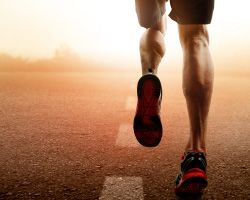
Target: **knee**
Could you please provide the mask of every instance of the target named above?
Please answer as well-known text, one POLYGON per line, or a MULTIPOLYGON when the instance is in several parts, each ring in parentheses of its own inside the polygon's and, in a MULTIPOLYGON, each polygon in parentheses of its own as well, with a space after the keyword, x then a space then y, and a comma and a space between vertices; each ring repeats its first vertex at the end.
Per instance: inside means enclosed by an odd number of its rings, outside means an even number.
MULTIPOLYGON (((190 26, 185 28, 185 27, 180 30, 180 39, 182 46, 184 50, 192 51, 192 52, 197 50, 201 48, 207 48, 209 45, 209 37, 207 29, 205 25, 190 25, 190 26)), ((186 26, 188 26, 187 24, 186 26)))
POLYGON ((138 21, 141 27, 143 27, 147 29, 153 27, 153 26, 157 26, 162 23, 164 12, 165 14, 165 5, 166 1, 164 0, 135 0, 136 11, 138 19, 138 21))

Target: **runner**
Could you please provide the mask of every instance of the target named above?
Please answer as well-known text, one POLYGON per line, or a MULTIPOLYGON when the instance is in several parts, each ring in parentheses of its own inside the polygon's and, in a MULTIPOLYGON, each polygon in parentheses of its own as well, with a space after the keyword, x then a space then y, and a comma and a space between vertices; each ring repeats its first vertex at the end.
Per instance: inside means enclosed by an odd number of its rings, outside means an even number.
MULTIPOLYGON (((190 136, 184 151, 183 157, 181 163, 181 172, 177 177, 175 189, 176 193, 201 193, 207 185, 206 166, 206 143, 207 121, 213 86, 213 66, 209 50, 209 38, 207 26, 211 22, 214 6, 214 0, 170 0, 170 4, 172 9, 169 15, 171 19, 178 23, 179 37, 183 52, 183 91, 186 101, 190 124, 190 136)), ((134 132, 138 142, 144 146, 151 147, 157 146, 160 142, 163 130, 160 115, 160 110, 162 95, 162 90, 161 83, 157 75, 157 69, 165 53, 164 37, 166 28, 165 0, 135 0, 137 14, 140 25, 146 29, 140 41, 140 51, 142 70, 142 77, 138 80, 137 91, 138 99, 134 123, 134 132)))

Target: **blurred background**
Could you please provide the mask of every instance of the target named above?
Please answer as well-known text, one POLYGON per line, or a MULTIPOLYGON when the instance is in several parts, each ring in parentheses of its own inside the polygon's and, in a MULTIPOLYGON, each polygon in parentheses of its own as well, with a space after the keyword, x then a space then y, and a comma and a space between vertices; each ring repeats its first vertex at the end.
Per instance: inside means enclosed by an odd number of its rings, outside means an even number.
MULTIPOLYGON (((78 71, 90 69, 105 70, 108 66, 118 70, 140 70, 140 63, 138 47, 138 42, 142 33, 144 30, 138 24, 133 0, 128 1, 122 0, 110 0, 102 1, 94 0, 90 1, 74 0, 45 0, 41 1, 23 0, 12 0, 11 3, 7 0, 0 0, 0 71, 19 70, 35 70, 43 71, 56 70, 78 71)), ((240 0, 236 2, 232 0, 221 0, 215 2, 215 8, 212 23, 209 27, 211 46, 211 51, 214 60, 216 71, 226 73, 237 73, 243 75, 250 74, 249 64, 250 54, 250 29, 248 25, 250 20, 249 9, 250 3, 244 0, 240 0)), ((167 52, 160 69, 174 71, 181 69, 182 57, 181 49, 178 38, 177 24, 168 17, 167 24, 167 34, 165 39, 167 43, 167 52)), ((171 12, 169 2, 167 4, 167 13, 171 12)))

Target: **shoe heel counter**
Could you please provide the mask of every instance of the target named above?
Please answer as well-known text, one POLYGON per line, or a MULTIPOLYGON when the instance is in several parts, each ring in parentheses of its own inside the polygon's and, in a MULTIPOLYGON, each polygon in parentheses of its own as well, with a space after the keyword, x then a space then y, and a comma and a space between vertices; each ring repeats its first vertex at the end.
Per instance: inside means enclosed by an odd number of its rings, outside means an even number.
POLYGON ((184 173, 185 172, 193 168, 197 168, 202 170, 205 171, 206 171, 207 162, 206 161, 205 155, 203 153, 199 153, 195 152, 196 153, 189 153, 186 157, 181 164, 181 169, 184 173))

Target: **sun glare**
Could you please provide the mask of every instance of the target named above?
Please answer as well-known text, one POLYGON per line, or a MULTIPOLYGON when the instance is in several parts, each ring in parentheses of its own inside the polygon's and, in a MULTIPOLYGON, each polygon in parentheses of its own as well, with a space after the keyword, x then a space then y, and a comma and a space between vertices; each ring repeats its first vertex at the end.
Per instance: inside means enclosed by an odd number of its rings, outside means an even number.
MULTIPOLYGON (((139 59, 138 42, 144 29, 139 26, 136 15, 135 9, 134 0, 122 0, 124 1, 110 0, 103 1, 97 0, 86 1, 78 0, 45 0, 41 1, 25 0, 13 0, 10 4, 8 0, 2 0, 0 3, 0 30, 1 34, 0 41, 0 52, 7 52, 15 55, 19 55, 29 57, 44 57, 53 56, 55 49, 65 44, 80 54, 92 58, 100 57, 108 59, 115 59, 128 60, 139 59)), ((212 44, 212 48, 219 49, 230 43, 234 43, 240 47, 245 44, 249 44, 249 29, 246 25, 249 21, 249 17, 247 9, 249 3, 245 1, 239 5, 237 10, 232 0, 222 0, 220 1, 215 1, 215 10, 212 25, 209 26, 212 44)), ((168 17, 166 38, 167 46, 167 59, 174 59, 179 58, 181 52, 178 38, 177 25, 168 17)), ((167 14, 170 10, 169 3, 167 3, 167 14)))

